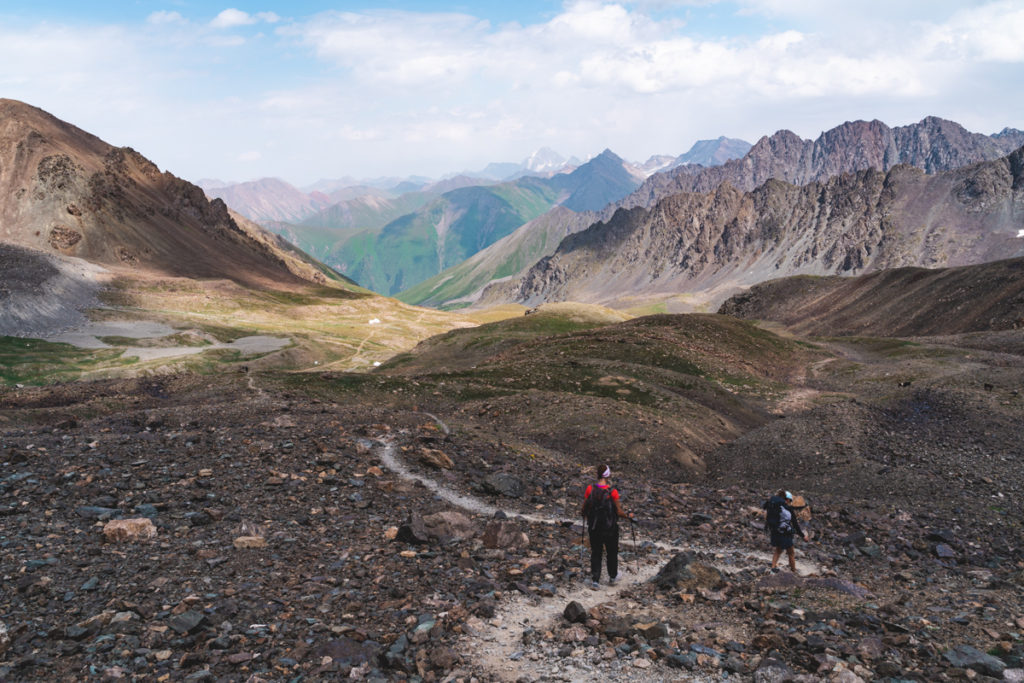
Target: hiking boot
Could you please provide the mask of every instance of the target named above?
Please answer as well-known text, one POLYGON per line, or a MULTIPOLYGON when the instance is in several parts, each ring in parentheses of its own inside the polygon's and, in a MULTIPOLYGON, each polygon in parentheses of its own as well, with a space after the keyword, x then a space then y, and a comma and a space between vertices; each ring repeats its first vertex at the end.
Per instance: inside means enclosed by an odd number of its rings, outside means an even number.
POLYGON ((613 585, 617 584, 620 580, 618 576, 616 576, 610 578, 608 583, 610 584, 608 585, 613 585))
POLYGON ((774 574, 779 573, 779 571, 780 571, 778 567, 771 567, 770 571, 774 574))
POLYGON ((599 590, 600 586, 599 581, 591 579, 586 582, 587 587, 593 590, 599 590))

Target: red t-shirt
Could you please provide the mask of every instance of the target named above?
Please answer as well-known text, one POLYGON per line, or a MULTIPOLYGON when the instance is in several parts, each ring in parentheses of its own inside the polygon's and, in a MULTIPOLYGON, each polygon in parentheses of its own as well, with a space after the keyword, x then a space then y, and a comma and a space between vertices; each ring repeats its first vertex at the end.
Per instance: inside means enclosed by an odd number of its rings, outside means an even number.
MULTIPOLYGON (((606 484, 604 485, 597 484, 587 486, 584 496, 584 500, 588 499, 595 485, 601 488, 607 488, 611 485, 606 484)), ((610 498, 614 501, 618 501, 620 496, 616 489, 612 489, 610 493, 610 498)))

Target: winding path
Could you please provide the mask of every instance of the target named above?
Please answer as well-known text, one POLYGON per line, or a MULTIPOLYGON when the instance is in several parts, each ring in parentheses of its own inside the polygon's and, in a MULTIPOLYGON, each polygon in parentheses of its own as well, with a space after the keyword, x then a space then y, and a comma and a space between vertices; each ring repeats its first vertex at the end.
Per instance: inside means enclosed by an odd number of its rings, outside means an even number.
MULTIPOLYGON (((524 652, 521 640, 523 629, 531 627, 543 630, 560 620, 565 605, 573 600, 586 604, 614 602, 624 598, 621 593, 652 578, 665 562, 662 554, 638 553, 636 562, 623 563, 622 581, 614 586, 603 584, 596 590, 581 584, 562 589, 555 600, 517 594, 506 598, 493 618, 470 628, 462 643, 467 659, 490 673, 497 681, 517 681, 525 675, 534 680, 620 680, 634 683, 663 680, 663 671, 653 670, 648 672, 616 662, 598 668, 577 660, 566 665, 541 658, 533 659, 524 652)), ((518 518, 532 523, 557 525, 576 524, 579 520, 547 515, 509 512, 471 496, 463 494, 428 477, 412 471, 396 455, 397 450, 392 440, 367 440, 364 445, 375 446, 381 463, 400 478, 419 483, 450 504, 476 514, 493 515, 500 510, 512 518, 518 518)), ((643 549, 652 546, 665 553, 695 551, 715 558, 711 563, 727 575, 744 569, 766 567, 770 560, 768 553, 754 552, 743 548, 692 543, 684 547, 647 539, 635 545, 643 549)), ((797 562, 798 572, 802 575, 821 573, 821 567, 802 556, 797 562)), ((446 435, 450 429, 437 417, 427 412, 419 412, 434 421, 446 435)), ((619 541, 621 546, 634 546, 633 540, 624 537, 619 541)))

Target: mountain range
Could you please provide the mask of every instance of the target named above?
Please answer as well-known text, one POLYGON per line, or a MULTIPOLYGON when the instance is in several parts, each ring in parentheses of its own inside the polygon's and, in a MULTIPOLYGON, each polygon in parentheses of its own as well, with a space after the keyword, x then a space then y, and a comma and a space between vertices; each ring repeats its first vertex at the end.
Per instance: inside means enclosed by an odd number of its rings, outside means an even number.
MULTIPOLYGON (((720 301, 740 285, 797 272, 858 272, 866 268, 909 265, 947 265, 1008 256, 1014 251, 987 252, 992 230, 1011 232, 1020 219, 992 208, 994 196, 974 202, 960 200, 974 192, 986 196, 994 191, 1008 208, 1016 199, 1000 194, 996 168, 988 165, 964 173, 978 178, 955 175, 933 182, 942 173, 984 159, 995 159, 1024 143, 1024 132, 1008 129, 992 137, 968 132, 956 123, 930 117, 917 124, 893 129, 878 121, 846 123, 810 142, 784 130, 758 141, 743 158, 710 168, 681 167, 649 178, 637 191, 603 210, 596 221, 580 228, 580 220, 563 228, 568 235, 555 252, 541 259, 530 271, 480 292, 481 302, 517 301, 523 304, 577 298, 608 303, 624 296, 662 296, 673 291, 701 290, 701 301, 720 301), (887 240, 932 234, 931 240, 956 240, 969 224, 988 237, 973 239, 971 248, 945 250, 928 245, 913 249, 905 243, 896 248, 887 240), (846 234, 853 223, 875 235, 846 234), (858 242, 885 232, 887 242, 858 242), (966 221, 959 226, 942 222, 962 214, 966 221), (897 202, 881 208, 872 207, 871 202, 897 202)), ((1014 156, 1005 158, 999 168, 1012 169, 1014 156)), ((997 248, 1015 249, 1015 241, 997 248)))

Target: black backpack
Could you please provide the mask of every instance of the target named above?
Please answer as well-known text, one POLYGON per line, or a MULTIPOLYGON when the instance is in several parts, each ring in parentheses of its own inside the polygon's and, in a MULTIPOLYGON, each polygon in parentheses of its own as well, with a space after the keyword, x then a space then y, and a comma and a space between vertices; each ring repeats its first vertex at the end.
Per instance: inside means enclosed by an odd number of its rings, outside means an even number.
POLYGON ((766 507, 767 512, 766 517, 765 527, 767 531, 777 533, 783 535, 792 535, 794 531, 791 512, 780 500, 772 498, 769 502, 766 507))
POLYGON ((611 494, 611 486, 603 488, 593 485, 590 496, 586 500, 585 509, 588 526, 591 531, 598 530, 608 530, 616 527, 618 516, 611 494))

